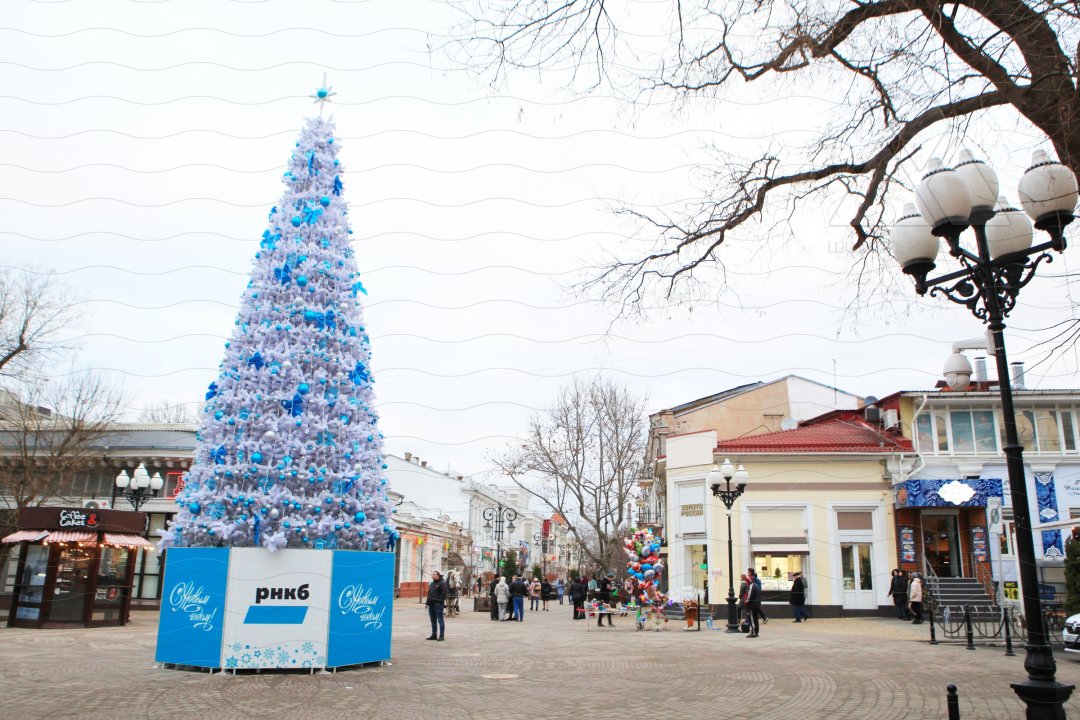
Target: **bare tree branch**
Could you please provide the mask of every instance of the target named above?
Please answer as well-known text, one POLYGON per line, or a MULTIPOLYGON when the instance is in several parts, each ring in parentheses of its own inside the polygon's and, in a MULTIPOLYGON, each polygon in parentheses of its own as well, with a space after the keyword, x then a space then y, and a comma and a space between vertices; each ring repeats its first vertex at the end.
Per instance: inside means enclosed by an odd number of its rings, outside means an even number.
POLYGON ((621 546, 619 539, 629 526, 629 507, 641 470, 647 433, 647 414, 644 400, 632 397, 626 389, 599 378, 587 382, 577 379, 563 389, 552 408, 531 418, 526 439, 518 446, 491 460, 516 484, 567 520, 569 531, 596 564, 608 568, 621 546))

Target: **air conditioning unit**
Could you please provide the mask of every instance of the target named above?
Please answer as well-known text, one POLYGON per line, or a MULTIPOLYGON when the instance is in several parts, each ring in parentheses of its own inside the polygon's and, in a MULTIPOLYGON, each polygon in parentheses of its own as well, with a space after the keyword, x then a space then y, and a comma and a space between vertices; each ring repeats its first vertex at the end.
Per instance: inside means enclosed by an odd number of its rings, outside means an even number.
POLYGON ((883 416, 883 424, 885 428, 892 429, 899 426, 899 414, 897 409, 889 409, 884 411, 883 416))

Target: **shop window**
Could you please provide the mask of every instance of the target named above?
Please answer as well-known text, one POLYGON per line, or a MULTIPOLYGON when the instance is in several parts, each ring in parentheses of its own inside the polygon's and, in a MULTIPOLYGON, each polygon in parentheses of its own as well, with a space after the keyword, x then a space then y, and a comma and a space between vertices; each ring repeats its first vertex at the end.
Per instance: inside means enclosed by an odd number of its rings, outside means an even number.
POLYGON ((699 589, 704 588, 707 580, 707 550, 705 545, 689 545, 689 549, 691 569, 690 573, 691 581, 691 586, 699 589))
POLYGON ((1039 410, 1034 414, 1040 452, 1061 452, 1061 441, 1056 412, 1052 410, 1039 410))
POLYGON ((993 412, 987 410, 985 411, 976 411, 972 412, 974 434, 975 438, 975 451, 979 453, 998 453, 996 438, 995 427, 993 412))
POLYGON ((763 591, 777 590, 784 591, 791 590, 794 572, 803 572, 805 554, 781 554, 755 552, 752 556, 752 562, 762 582, 763 591))
POLYGON ((943 452, 947 452, 949 448, 947 429, 947 417, 945 412, 934 412, 934 418, 936 429, 936 446, 938 451, 943 452))
POLYGON ((1073 421, 1073 413, 1068 410, 1062 410, 1059 415, 1061 422, 1065 450, 1074 452, 1077 448, 1077 442, 1075 434, 1075 425, 1073 421))
POLYGON ((917 417, 916 422, 917 446, 918 451, 924 453, 932 453, 934 446, 933 442, 932 417, 928 414, 922 414, 917 417))
POLYGON ((971 411, 950 411, 952 438, 952 444, 951 448, 953 452, 973 453, 975 449, 974 434, 972 415, 971 411))
POLYGON ((16 618, 24 620, 38 620, 40 617, 44 586, 46 580, 49 549, 47 545, 28 545, 26 551, 26 560, 20 584, 19 606, 16 612, 16 618))

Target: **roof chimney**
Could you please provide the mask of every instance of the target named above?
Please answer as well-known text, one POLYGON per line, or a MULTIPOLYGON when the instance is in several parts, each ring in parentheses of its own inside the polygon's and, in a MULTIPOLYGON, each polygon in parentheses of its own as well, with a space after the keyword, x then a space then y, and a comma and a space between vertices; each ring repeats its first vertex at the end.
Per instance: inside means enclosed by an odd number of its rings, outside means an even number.
POLYGON ((987 371, 987 358, 984 356, 978 356, 975 361, 975 380, 977 383, 984 384, 988 382, 987 371))
POLYGON ((427 461, 420 461, 421 466, 425 468, 427 467, 428 463, 427 461))
POLYGON ((1023 362, 1011 362, 1012 378, 1012 382, 1014 389, 1026 389, 1025 383, 1024 364, 1023 362))
POLYGON ((404 454, 404 458, 406 462, 411 462, 412 458, 412 453, 410 452, 405 452, 404 454))

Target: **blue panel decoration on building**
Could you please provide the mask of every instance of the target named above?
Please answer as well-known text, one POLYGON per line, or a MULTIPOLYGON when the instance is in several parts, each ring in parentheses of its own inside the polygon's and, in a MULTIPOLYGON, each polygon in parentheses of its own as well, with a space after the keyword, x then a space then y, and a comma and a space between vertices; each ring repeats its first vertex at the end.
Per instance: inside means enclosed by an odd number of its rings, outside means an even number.
POLYGON ((973 479, 912 479, 899 484, 895 491, 895 504, 896 508, 913 507, 986 507, 988 497, 1003 497, 1003 481, 998 478, 977 478, 973 479), (950 495, 949 490, 961 490, 960 496, 966 498, 959 502, 948 500, 940 494, 946 487, 945 494, 950 495))
POLYGON ((214 668, 221 667, 221 659, 229 560, 229 548, 188 548, 176 547, 169 550, 164 581, 155 660, 162 663, 214 668))
POLYGON ((333 555, 327 658, 327 667, 336 667, 366 663, 389 659, 391 655, 391 628, 392 624, 394 553, 336 550, 333 555))
MULTIPOLYGON (((1036 523, 1040 524, 1059 520, 1059 515, 1054 478, 1054 474, 1048 472, 1035 472, 1034 474, 1038 513, 1036 523)), ((1062 537, 1060 530, 1041 531, 1044 559, 1064 560, 1064 549, 1062 537)))

